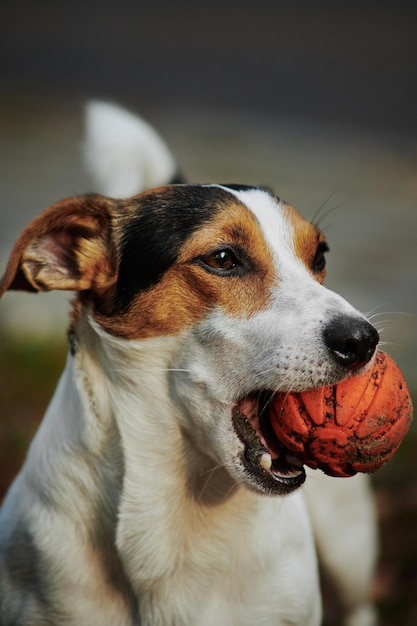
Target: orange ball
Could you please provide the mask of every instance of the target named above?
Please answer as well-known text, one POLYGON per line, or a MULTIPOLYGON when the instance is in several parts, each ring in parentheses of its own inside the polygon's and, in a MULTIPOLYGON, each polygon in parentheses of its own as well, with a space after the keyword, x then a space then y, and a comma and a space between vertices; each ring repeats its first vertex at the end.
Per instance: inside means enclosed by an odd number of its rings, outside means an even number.
POLYGON ((314 469, 318 468, 333 476, 351 476, 359 472, 371 473, 378 469, 391 458, 409 429, 412 419, 412 401, 401 371, 391 357, 384 352, 378 351, 370 367, 362 374, 348 378, 338 384, 298 393, 275 394, 270 410, 270 417, 273 430, 282 444, 304 463, 314 469))

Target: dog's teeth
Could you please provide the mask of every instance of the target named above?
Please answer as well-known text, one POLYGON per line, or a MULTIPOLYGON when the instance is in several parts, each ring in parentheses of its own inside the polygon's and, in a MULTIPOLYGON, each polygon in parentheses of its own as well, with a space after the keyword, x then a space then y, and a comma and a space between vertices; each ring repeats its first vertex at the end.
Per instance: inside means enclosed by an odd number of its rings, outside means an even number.
POLYGON ((272 459, 270 454, 268 453, 263 453, 260 458, 260 464, 264 469, 268 471, 271 469, 272 465, 272 459))

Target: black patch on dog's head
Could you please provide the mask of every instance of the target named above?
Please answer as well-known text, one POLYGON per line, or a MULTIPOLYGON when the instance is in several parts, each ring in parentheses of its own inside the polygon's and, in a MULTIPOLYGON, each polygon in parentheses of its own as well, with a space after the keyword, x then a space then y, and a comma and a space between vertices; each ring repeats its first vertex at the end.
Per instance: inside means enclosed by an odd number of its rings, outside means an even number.
MULTIPOLYGON (((156 284, 171 265, 175 263, 182 245, 188 237, 230 202, 230 195, 221 187, 206 185, 175 185, 138 196, 133 202, 133 213, 124 225, 121 241, 121 256, 114 305, 118 311, 126 309, 134 296, 156 284)), ((129 200, 129 209, 132 210, 132 200, 129 200)))

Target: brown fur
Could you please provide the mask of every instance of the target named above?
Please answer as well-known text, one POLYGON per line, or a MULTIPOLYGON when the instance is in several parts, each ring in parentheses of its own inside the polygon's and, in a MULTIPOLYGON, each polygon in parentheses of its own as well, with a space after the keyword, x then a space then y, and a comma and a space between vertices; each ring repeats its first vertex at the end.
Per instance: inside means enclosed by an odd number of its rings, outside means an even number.
POLYGON ((130 339, 140 339, 178 333, 184 328, 205 317, 209 309, 219 306, 233 317, 249 316, 262 309, 268 299, 272 286, 278 280, 272 270, 273 265, 270 254, 263 241, 258 224, 251 212, 232 200, 213 220, 195 233, 185 242, 177 263, 169 269, 158 284, 149 290, 139 294, 127 311, 119 315, 108 317, 97 314, 96 319, 108 332, 130 339), (256 272, 249 274, 247 279, 239 277, 230 277, 226 280, 210 274, 194 261, 197 256, 211 252, 215 241, 218 246, 234 244, 244 249, 249 257, 256 260, 256 272))
MULTIPOLYGON (((302 260, 307 268, 311 268, 317 251, 318 243, 327 241, 322 232, 313 224, 303 218, 299 212, 291 204, 284 204, 284 209, 290 222, 292 223, 294 231, 294 245, 297 256, 302 260)), ((318 274, 313 275, 320 283, 323 283, 326 275, 325 269, 318 274)))

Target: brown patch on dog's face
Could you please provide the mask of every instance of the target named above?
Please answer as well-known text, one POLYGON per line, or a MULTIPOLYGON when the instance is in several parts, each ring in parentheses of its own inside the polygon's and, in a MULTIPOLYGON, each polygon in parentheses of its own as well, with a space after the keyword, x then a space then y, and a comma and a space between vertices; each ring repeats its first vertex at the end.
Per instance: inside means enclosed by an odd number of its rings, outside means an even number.
POLYGON ((131 339, 137 339, 176 334, 204 318, 208 311, 218 307, 231 317, 249 317, 264 307, 277 280, 274 273, 272 257, 256 219, 251 211, 230 194, 224 194, 222 204, 215 207, 212 218, 206 221, 186 238, 179 250, 177 259, 163 274, 158 282, 135 296, 125 312, 109 316, 94 315, 98 322, 111 333, 131 339))
POLYGON ((293 233, 294 231, 293 241, 296 254, 303 262, 310 272, 318 282, 323 283, 326 275, 324 253, 328 251, 328 247, 324 235, 315 225, 308 221, 291 205, 287 204, 282 204, 287 217, 293 226, 293 233))

